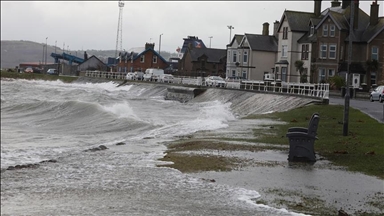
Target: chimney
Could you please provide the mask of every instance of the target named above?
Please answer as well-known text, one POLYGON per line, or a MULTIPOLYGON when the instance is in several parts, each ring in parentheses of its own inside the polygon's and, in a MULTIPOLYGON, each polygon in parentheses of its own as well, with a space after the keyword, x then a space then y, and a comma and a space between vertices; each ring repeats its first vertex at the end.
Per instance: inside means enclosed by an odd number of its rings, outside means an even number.
POLYGON ((315 16, 320 16, 321 12, 321 0, 314 0, 314 12, 315 16))
POLYGON ((264 25, 263 26, 262 35, 269 35, 269 24, 270 23, 266 22, 262 24, 264 25))
POLYGON ((354 0, 354 5, 355 3, 354 10, 354 20, 353 27, 354 29, 358 29, 359 10, 359 0, 354 0))
POLYGON ((350 5, 351 1, 352 0, 342 0, 342 9, 345 9, 350 5))
POLYGON ((155 44, 153 43, 146 43, 145 46, 145 50, 150 49, 148 48, 154 49, 155 44))
POLYGON ((331 3, 331 7, 339 7, 341 4, 342 3, 337 0, 333 0, 331 3))
POLYGON ((273 33, 276 38, 278 38, 278 32, 277 32, 279 24, 280 24, 280 22, 276 20, 274 23, 274 29, 273 33))
POLYGON ((373 1, 375 2, 372 2, 370 13, 370 26, 373 26, 377 24, 378 22, 379 6, 377 3, 377 0, 373 1))

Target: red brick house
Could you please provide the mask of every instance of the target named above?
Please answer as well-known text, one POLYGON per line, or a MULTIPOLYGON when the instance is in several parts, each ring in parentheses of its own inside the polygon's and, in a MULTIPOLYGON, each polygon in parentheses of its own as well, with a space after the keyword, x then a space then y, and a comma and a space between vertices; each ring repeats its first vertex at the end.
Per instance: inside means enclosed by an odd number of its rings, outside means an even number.
POLYGON ((121 53, 118 60, 117 67, 117 71, 120 72, 127 72, 140 71, 144 72, 146 69, 151 68, 157 68, 164 69, 168 67, 168 62, 162 57, 154 50, 154 43, 146 43, 144 52, 138 53, 133 53, 135 52, 129 53, 121 53))
POLYGON ((183 56, 183 58, 179 61, 179 65, 178 74, 185 76, 201 76, 205 77, 210 75, 214 75, 218 76, 225 77, 226 65, 226 49, 201 48, 194 48, 190 46, 186 51, 183 56))

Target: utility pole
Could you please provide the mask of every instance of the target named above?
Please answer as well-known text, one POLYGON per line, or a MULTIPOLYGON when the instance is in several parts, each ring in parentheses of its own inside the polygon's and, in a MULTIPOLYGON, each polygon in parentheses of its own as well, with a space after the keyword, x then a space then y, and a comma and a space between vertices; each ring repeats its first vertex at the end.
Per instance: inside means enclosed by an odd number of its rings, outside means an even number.
POLYGON ((354 20, 354 9, 355 3, 351 1, 350 8, 350 14, 351 12, 349 23, 349 37, 348 56, 347 74, 346 79, 346 91, 345 98, 344 111, 343 130, 343 136, 348 136, 349 113, 350 100, 349 85, 350 67, 351 63, 352 51, 352 45, 354 25, 353 26, 354 20))
POLYGON ((210 38, 210 44, 209 48, 211 48, 211 39, 214 37, 212 36, 208 37, 210 38))
POLYGON ((226 27, 230 28, 228 29, 230 30, 229 43, 231 42, 231 33, 232 29, 233 29, 235 28, 231 25, 230 25, 226 27))
POLYGON ((163 34, 164 33, 160 34, 159 39, 159 55, 162 55, 160 54, 161 46, 161 37, 163 34))

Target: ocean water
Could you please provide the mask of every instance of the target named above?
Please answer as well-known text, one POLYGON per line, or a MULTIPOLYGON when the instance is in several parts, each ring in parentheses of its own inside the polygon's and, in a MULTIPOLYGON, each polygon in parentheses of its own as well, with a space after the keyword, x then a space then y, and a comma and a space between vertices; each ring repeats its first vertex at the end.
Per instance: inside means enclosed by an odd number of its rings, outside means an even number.
POLYGON ((241 121, 239 117, 247 114, 279 111, 310 102, 303 100, 290 100, 289 104, 275 97, 261 99, 249 93, 230 93, 209 91, 187 103, 165 100, 166 87, 159 85, 126 85, 118 87, 116 83, 76 83, 68 84, 56 81, 1 80, 1 215, 8 215, 300 215, 283 209, 277 209, 254 202, 260 196, 257 191, 210 182, 174 169, 156 166, 165 163, 158 160, 163 157, 166 149, 165 142, 203 130, 219 130, 228 127, 230 123, 241 121), (10 166, 37 163, 46 160, 56 160, 56 163, 43 163, 37 168, 14 170, 4 170, 10 166), (86 150, 105 144, 108 150, 91 152, 86 150), (277 106, 273 107, 264 105, 266 100, 274 101, 277 106), (126 145, 115 145, 123 141, 126 145))

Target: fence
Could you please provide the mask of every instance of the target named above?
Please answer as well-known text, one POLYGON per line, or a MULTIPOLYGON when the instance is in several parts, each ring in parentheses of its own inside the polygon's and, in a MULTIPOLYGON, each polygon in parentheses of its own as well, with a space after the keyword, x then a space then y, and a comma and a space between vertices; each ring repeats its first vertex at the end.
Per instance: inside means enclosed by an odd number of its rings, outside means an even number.
MULTIPOLYGON (((329 99, 329 84, 325 83, 292 83, 277 81, 264 81, 242 80, 227 80, 225 88, 230 89, 239 89, 269 92, 278 93, 284 93, 316 97, 325 99, 329 99)), ((125 80, 126 73, 122 72, 91 71, 85 71, 84 76, 89 77, 110 79, 114 79, 125 80)), ((203 78, 201 77, 175 76, 172 83, 176 84, 193 85, 200 86, 206 86, 203 78)))

